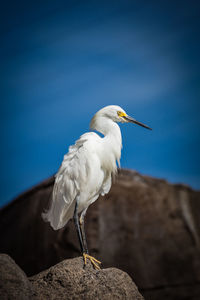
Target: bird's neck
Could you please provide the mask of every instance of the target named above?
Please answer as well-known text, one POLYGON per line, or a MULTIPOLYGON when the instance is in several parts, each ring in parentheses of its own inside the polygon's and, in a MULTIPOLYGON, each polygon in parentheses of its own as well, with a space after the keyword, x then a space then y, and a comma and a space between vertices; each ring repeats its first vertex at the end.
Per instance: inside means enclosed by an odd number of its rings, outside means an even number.
POLYGON ((104 135, 104 138, 102 139, 103 145, 107 154, 108 158, 110 156, 116 161, 117 159, 117 161, 120 166, 120 162, 122 143, 122 139, 121 132, 120 128, 117 123, 116 123, 110 119, 102 117, 95 121, 95 127, 94 129, 98 131, 104 135))

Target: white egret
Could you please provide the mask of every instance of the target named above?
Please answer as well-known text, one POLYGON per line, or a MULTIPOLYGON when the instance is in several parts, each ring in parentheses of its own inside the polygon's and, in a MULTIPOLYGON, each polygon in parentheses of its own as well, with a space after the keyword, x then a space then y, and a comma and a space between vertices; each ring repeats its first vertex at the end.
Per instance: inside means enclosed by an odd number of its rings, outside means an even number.
POLYGON ((93 257, 89 255, 86 240, 84 228, 84 218, 88 208, 100 195, 104 195, 108 193, 111 187, 112 177, 117 172, 117 161, 120 166, 120 162, 122 143, 121 132, 117 122, 132 122, 151 130, 151 128, 137 121, 133 118, 127 115, 125 111, 120 107, 115 105, 111 105, 103 108, 96 113, 92 119, 90 125, 91 129, 101 133, 103 137, 94 132, 89 132, 84 134, 76 141, 75 145, 69 147, 69 151, 64 157, 62 164, 55 177, 55 181, 52 196, 51 203, 48 211, 43 214, 44 221, 49 221, 53 229, 57 230, 65 226, 72 217, 74 220, 79 239, 81 249, 84 259, 85 265, 88 259, 91 261, 95 268, 99 269, 100 262, 93 257))

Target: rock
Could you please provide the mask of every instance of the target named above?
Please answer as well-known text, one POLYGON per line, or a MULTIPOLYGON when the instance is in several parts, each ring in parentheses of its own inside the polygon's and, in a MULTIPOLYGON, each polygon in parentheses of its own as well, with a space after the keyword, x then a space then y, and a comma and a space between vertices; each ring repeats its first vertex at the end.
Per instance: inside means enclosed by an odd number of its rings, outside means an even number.
POLYGON ((32 298, 32 290, 31 285, 28 279, 25 274, 8 255, 4 254, 0 254, 0 299, 3 300, 27 300, 32 298))
POLYGON ((97 299, 102 300, 118 299, 135 300, 142 300, 143 298, 138 291, 137 287, 129 276, 124 272, 118 269, 113 268, 101 270, 94 270, 90 262, 83 269, 83 258, 81 257, 63 261, 47 270, 44 271, 34 276, 29 280, 24 273, 8 255, 0 254, 0 300, 26 300, 55 299, 71 299, 76 300, 80 299, 89 300, 97 299))
POLYGON ((83 268, 83 257, 79 257, 73 259, 65 260, 54 266, 30 278, 32 284, 34 289, 34 295, 33 299, 56 299, 91 300, 95 299, 104 300, 120 299, 141 300, 143 299, 136 286, 128 275, 124 272, 118 269, 114 268, 99 270, 95 270, 89 262, 85 268, 83 268))
MULTIPOLYGON (((194 191, 187 186, 179 184, 174 185, 162 180, 140 175, 136 171, 121 170, 114 183, 109 194, 104 197, 100 197, 88 210, 86 217, 86 229, 88 242, 91 253, 102 261, 104 267, 116 267, 128 273, 132 278, 146 299, 163 300, 173 299, 180 300, 184 298, 193 299, 200 299, 200 191, 194 191)), ((50 226, 41 219, 41 212, 47 207, 55 178, 52 177, 44 182, 20 196, 0 211, 0 251, 11 255, 23 270, 30 276, 48 268, 65 259, 79 256, 79 246, 73 222, 70 221, 66 227, 58 231, 53 231, 50 226)))

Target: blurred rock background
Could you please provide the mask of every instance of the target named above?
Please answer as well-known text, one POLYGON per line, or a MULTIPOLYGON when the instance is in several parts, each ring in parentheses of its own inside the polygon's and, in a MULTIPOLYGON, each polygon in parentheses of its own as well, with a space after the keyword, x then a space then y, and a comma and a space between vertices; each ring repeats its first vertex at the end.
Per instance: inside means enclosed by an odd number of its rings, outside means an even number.
MULTIPOLYGON (((135 282, 145 299, 163 300, 172 299, 186 299, 195 300, 200 298, 200 231, 200 191, 195 191, 185 185, 172 185, 163 180, 141 175, 134 171, 121 169, 109 194, 99 199, 88 209, 86 220, 86 228, 90 253, 101 260, 104 267, 116 267, 128 273, 135 282)), ((29 277, 67 258, 72 258, 80 255, 78 241, 72 220, 65 228, 58 231, 53 231, 50 226, 41 219, 41 214, 48 205, 53 185, 54 178, 52 177, 21 195, 0 211, 0 252, 9 254, 29 277)))

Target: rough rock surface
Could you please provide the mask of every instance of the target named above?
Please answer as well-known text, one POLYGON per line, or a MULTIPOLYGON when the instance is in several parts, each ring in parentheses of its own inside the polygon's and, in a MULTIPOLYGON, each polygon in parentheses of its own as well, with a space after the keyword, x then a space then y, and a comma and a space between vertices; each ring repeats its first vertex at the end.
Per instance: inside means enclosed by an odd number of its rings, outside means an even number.
POLYGON ((91 300, 95 299, 104 300, 120 299, 133 300, 142 300, 143 298, 130 277, 124 272, 118 269, 114 268, 99 270, 94 270, 90 262, 83 269, 83 261, 82 257, 66 260, 65 260, 54 266, 30 278, 30 280, 34 288, 33 299, 56 299, 91 300))
POLYGON ((28 279, 25 274, 8 255, 4 254, 0 254, 0 299, 3 300, 24 300, 31 299, 32 292, 32 288, 30 283, 28 279))
MULTIPOLYGON (((178 300, 187 299, 200 299, 200 192, 183 185, 172 185, 163 180, 156 179, 146 176, 142 176, 135 171, 121 170, 109 194, 97 200, 88 210, 86 218, 86 228, 89 247, 92 254, 103 262, 103 267, 116 267, 126 272, 131 276, 146 299, 163 300, 174 299, 178 300)), ((23 194, 0 211, 0 251, 11 255, 23 270, 30 276, 46 269, 64 259, 79 256, 79 245, 73 223, 70 221, 66 227, 58 231, 53 231, 48 224, 43 222, 41 218, 42 211, 47 207, 54 181, 53 177, 23 194)))
POLYGON ((115 268, 104 269, 95 271, 90 262, 84 268, 83 258, 81 257, 62 261, 58 264, 28 279, 25 274, 8 255, 0 254, 0 300, 33 300, 50 299, 87 300, 91 300, 95 299, 100 300, 124 299, 129 300, 144 300, 134 283, 127 273, 115 268))

